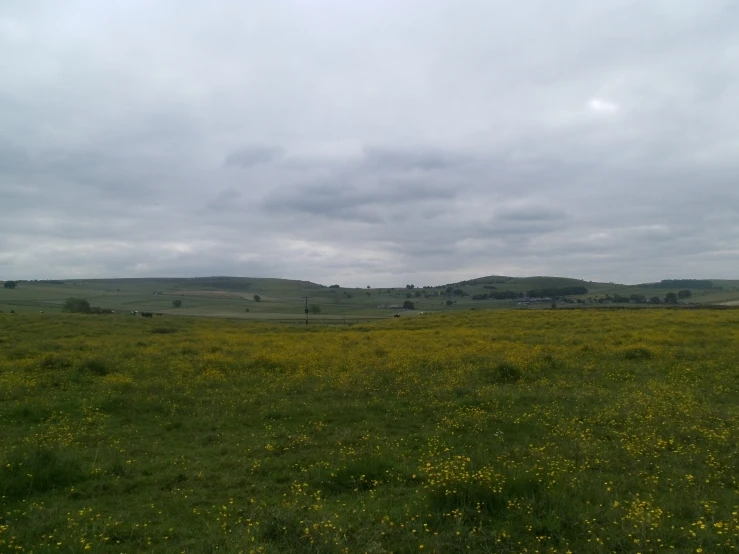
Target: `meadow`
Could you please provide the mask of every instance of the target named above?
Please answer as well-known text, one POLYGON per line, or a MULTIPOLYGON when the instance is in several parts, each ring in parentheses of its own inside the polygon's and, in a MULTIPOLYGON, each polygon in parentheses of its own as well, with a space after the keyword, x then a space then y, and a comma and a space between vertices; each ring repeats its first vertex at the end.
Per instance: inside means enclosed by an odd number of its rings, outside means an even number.
POLYGON ((472 311, 401 318, 349 326, 298 326, 233 320, 51 314, 0 313, 0 552, 499 552, 505 553, 732 552, 739 548, 739 310, 590 310, 472 311))
MULTIPOLYGON (((624 285, 555 277, 491 277, 456 284, 431 287, 349 288, 322 285, 306 281, 284 279, 227 277, 175 278, 90 279, 55 281, 20 281, 14 289, 0 288, 0 313, 37 314, 61 314, 67 298, 83 298, 93 306, 125 313, 140 311, 192 317, 208 317, 283 322, 304 321, 306 298, 308 305, 319 307, 319 314, 309 313, 309 320, 314 324, 358 323, 390 318, 396 313, 404 315, 419 311, 445 313, 471 310, 509 309, 516 306, 516 300, 475 300, 474 296, 494 292, 509 291, 522 294, 534 289, 582 286, 588 290, 587 294, 569 297, 583 301, 608 296, 638 294, 663 298, 668 292, 677 292, 681 287, 658 287, 643 285, 624 285), (406 300, 413 302, 414 310, 406 311, 401 308, 406 300), (447 294, 449 288, 463 290, 466 295, 447 294)), ((739 303, 739 281, 713 280, 713 288, 706 290, 695 289, 686 303, 694 304, 739 303)), ((529 309, 550 308, 551 302, 530 305, 529 309)), ((569 306, 560 302, 560 307, 569 306)))

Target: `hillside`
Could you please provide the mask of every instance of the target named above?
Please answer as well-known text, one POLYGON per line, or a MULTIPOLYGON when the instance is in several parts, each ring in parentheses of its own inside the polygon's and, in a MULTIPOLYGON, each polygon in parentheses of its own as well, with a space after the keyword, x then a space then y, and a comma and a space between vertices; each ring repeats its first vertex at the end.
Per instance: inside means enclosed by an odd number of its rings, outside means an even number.
MULTIPOLYGON (((565 296, 586 304, 598 301, 607 303, 611 297, 638 294, 663 298, 668 292, 676 292, 681 289, 670 282, 625 285, 546 276, 521 277, 489 276, 438 286, 420 286, 408 285, 386 288, 353 288, 323 285, 307 281, 270 278, 218 277, 195 278, 153 278, 79 279, 59 281, 19 281, 16 289, 0 288, 0 311, 8 312, 49 313, 61 312, 64 301, 71 297, 87 299, 91 305, 124 313, 142 311, 175 315, 286 321, 305 321, 305 302, 318 313, 309 313, 309 319, 317 323, 355 322, 393 317, 394 313, 441 312, 475 309, 508 309, 517 305, 517 299, 533 292, 542 297, 565 296), (401 308, 406 301, 412 302, 416 311, 406 311, 401 308)), ((691 303, 723 303, 739 301, 739 281, 711 280, 711 288, 692 290, 691 303)), ((543 304, 530 307, 549 307, 543 304)))
POLYGON ((522 277, 487 276, 445 285, 445 287, 461 288, 470 295, 483 294, 492 290, 499 291, 527 292, 531 290, 552 289, 560 289, 570 287, 585 287, 589 292, 581 297, 585 299, 593 299, 616 295, 627 296, 634 294, 642 294, 648 297, 657 296, 663 298, 667 293, 687 289, 692 291, 691 302, 713 304, 739 300, 739 280, 721 280, 717 279, 697 280, 664 280, 659 282, 630 285, 590 281, 568 278, 544 276, 522 277), (711 287, 703 286, 700 281, 707 281, 711 283, 711 287))

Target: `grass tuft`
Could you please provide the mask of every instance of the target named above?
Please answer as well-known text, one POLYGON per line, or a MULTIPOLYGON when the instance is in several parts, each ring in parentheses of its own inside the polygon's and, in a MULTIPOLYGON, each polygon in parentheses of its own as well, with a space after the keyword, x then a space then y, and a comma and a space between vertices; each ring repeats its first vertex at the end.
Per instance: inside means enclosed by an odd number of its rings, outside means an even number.
POLYGON ((325 491, 334 494, 339 494, 357 491, 366 491, 375 489, 389 479, 394 466, 391 462, 382 458, 368 457, 351 461, 341 468, 318 480, 316 485, 325 491))
POLYGON ((520 368, 513 364, 504 362, 497 365, 493 372, 493 378, 496 383, 505 384, 511 384, 516 383, 521 380, 523 374, 520 368))
POLYGON ((111 372, 110 371, 109 363, 104 360, 100 359, 88 359, 81 364, 79 368, 81 371, 91 373, 98 376, 104 376, 111 372))
POLYGON ((80 482, 85 477, 80 460, 68 452, 40 446, 35 446, 14 452, 3 461, 0 470, 0 497, 16 499, 25 497, 35 493, 41 493, 58 489, 80 482))
POLYGON ((179 329, 172 327, 155 327, 151 329, 151 333, 154 334, 169 334, 176 333, 180 330, 179 329))
POLYGON ((621 350, 621 355, 624 359, 631 360, 645 360, 654 358, 655 354, 653 351, 645 347, 633 347, 621 350))
POLYGON ((42 358, 40 362, 40 367, 45 370, 57 370, 68 369, 73 365, 71 360, 64 356, 56 354, 48 354, 42 358))
POLYGON ((430 508, 440 513, 449 513, 458 510, 467 516, 477 513, 483 513, 489 515, 501 514, 506 508, 506 498, 499 492, 492 490, 490 486, 482 483, 465 482, 455 484, 451 489, 434 488, 429 493, 429 500, 430 508))

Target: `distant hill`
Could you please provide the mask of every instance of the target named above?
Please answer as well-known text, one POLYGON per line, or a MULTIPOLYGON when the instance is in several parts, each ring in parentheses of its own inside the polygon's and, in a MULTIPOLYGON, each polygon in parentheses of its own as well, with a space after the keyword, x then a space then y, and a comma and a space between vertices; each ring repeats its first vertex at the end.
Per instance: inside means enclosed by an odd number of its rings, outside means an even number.
POLYGON ((273 278, 260 278, 217 276, 182 278, 126 278, 104 279, 70 279, 54 282, 69 284, 75 283, 81 286, 87 286, 115 288, 122 286, 134 286, 138 288, 147 288, 167 290, 190 290, 244 292, 278 290, 278 291, 312 289, 324 288, 322 285, 307 281, 273 278))
POLYGON ((524 293, 557 289, 570 289, 574 287, 584 287, 588 292, 581 298, 601 298, 611 296, 629 296, 633 294, 644 295, 648 298, 655 296, 663 297, 668 293, 683 290, 691 290, 692 294, 690 301, 694 303, 729 303, 739 300, 739 280, 697 279, 665 279, 658 282, 629 285, 612 282, 608 283, 569 278, 545 276, 521 277, 511 277, 496 275, 491 275, 444 285, 442 288, 461 288, 467 294, 473 296, 505 292, 524 293))
POLYGON ((543 276, 523 277, 487 276, 443 285, 443 287, 459 287, 463 288, 467 287, 473 289, 484 288, 489 290, 493 287, 499 290, 509 290, 517 292, 531 290, 567 288, 578 287, 585 287, 589 291, 615 287, 613 283, 600 283, 571 278, 543 276))
POLYGON ((218 276, 191 278, 145 278, 34 280, 17 281, 17 287, 0 287, 0 313, 59 313, 67 298, 85 298, 91 305, 121 313, 152 312, 167 315, 221 317, 281 321, 305 321, 306 306, 315 321, 327 323, 389 318, 398 312, 409 315, 419 311, 436 312, 476 309, 511 309, 521 297, 541 298, 561 298, 564 304, 599 304, 657 297, 662 300, 670 293, 691 289, 691 294, 683 297, 682 303, 732 305, 739 302, 739 280, 693 279, 666 279, 659 282, 630 285, 589 281, 565 277, 540 276, 524 277, 491 275, 437 286, 405 286, 377 288, 330 286, 303 280, 218 276), (403 311, 406 302, 412 304, 415 311, 403 311))

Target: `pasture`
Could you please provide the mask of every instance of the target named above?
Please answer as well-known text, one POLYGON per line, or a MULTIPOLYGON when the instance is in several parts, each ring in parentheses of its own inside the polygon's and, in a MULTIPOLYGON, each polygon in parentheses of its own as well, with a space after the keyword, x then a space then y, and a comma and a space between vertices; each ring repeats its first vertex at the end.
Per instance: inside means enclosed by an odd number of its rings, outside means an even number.
MULTIPOLYGON (((644 286, 631 286, 552 277, 489 277, 458 284, 432 287, 360 288, 327 287, 307 281, 263 278, 208 277, 194 278, 93 279, 56 281, 21 281, 15 289, 10 290, 0 287, 0 312, 60 314, 66 298, 85 298, 91 305, 121 313, 135 311, 194 317, 208 317, 297 323, 305 320, 305 300, 307 296, 309 306, 318 305, 319 314, 309 313, 309 322, 320 324, 358 323, 390 318, 396 313, 409 315, 416 311, 443 313, 482 309, 506 309, 516 306, 516 300, 473 300, 473 296, 496 291, 523 293, 531 289, 583 286, 589 291, 586 295, 570 297, 584 300, 612 295, 638 294, 663 296, 668 292, 677 292, 678 288, 659 288, 644 286), (413 302, 415 310, 404 311, 402 307, 406 300, 413 302), (464 290, 465 296, 446 293, 451 288, 464 290)), ((713 280, 714 288, 709 290, 694 290, 693 295, 687 302, 699 304, 739 301, 739 282, 713 280)), ((530 305, 529 309, 550 308, 551 302, 530 305)))
POLYGON ((123 316, 0 313, 0 551, 15 552, 475 552, 605 553, 616 552, 734 552, 739 545, 739 310, 626 310, 466 311, 348 326, 289 326, 244 321, 164 316, 152 320, 123 316))

